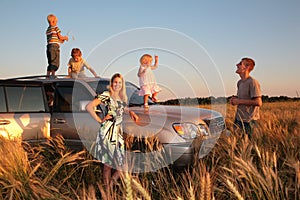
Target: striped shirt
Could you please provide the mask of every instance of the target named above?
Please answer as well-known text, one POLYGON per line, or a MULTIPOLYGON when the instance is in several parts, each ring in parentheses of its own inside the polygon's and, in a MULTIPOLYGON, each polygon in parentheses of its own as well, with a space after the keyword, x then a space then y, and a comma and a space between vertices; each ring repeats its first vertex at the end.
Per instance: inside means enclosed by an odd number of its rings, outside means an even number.
POLYGON ((59 37, 58 39, 58 34, 62 31, 56 26, 49 26, 46 31, 47 40, 47 44, 59 44, 61 43, 59 37))

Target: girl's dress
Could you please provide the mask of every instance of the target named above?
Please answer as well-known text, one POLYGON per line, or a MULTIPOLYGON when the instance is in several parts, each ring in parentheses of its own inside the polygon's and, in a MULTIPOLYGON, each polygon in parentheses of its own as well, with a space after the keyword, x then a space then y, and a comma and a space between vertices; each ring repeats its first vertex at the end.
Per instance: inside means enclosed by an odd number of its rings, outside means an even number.
POLYGON ((139 94, 140 96, 149 95, 160 92, 161 90, 161 88, 157 85, 155 77, 152 68, 151 70, 151 66, 145 66, 141 65, 140 68, 141 68, 140 71, 144 71, 145 69, 145 72, 139 76, 139 80, 140 88, 139 94))
POLYGON ((112 120, 107 120, 101 124, 97 137, 95 147, 94 157, 101 161, 103 163, 107 164, 111 166, 121 166, 124 164, 125 146, 123 137, 122 122, 122 117, 126 104, 120 100, 116 101, 112 98, 110 96, 108 92, 104 92, 96 97, 107 106, 108 110, 108 114, 113 116, 112 120))

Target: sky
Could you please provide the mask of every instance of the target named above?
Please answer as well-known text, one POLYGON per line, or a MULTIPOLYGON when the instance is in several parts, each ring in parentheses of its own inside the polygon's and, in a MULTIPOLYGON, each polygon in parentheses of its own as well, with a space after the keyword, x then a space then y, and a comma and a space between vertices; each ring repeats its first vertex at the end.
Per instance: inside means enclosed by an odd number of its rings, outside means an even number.
MULTIPOLYGON (((122 73, 126 80, 138 85, 137 73, 139 65, 139 58, 146 53, 159 56, 159 66, 154 72, 157 82, 163 89, 158 97, 164 100, 168 99, 188 97, 227 96, 235 95, 237 89, 236 84, 240 77, 235 72, 237 63, 244 57, 252 57, 257 64, 251 75, 260 82, 262 95, 299 97, 300 91, 299 77, 300 73, 299 59, 300 49, 300 1, 296 0, 281 1, 277 0, 261 1, 216 0, 208 1, 193 0, 189 1, 176 0, 168 1, 155 0, 151 1, 136 0, 124 1, 103 1, 99 0, 81 1, 67 0, 61 1, 25 0, 27 1, 0 0, 0 25, 1 29, 0 46, 1 70, 0 79, 32 75, 42 75, 46 74, 47 61, 46 56, 46 37, 45 32, 48 26, 47 15, 52 13, 58 17, 58 26, 61 30, 63 35, 69 35, 69 41, 60 45, 60 67, 56 74, 67 74, 67 63, 70 58, 71 49, 76 47, 82 50, 83 56, 95 71, 102 77, 109 77, 116 72, 122 73)), ((92 76, 87 70, 85 75, 92 76)))

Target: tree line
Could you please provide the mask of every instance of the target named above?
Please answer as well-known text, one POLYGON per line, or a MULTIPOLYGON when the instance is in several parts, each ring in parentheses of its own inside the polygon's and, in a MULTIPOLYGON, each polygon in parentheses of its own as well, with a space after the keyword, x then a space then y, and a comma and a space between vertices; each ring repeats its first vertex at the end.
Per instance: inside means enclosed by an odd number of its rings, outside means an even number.
MULTIPOLYGON (((229 103, 229 99, 232 97, 215 97, 211 96, 209 97, 199 97, 193 98, 187 97, 189 98, 170 99, 160 103, 160 104, 167 105, 201 105, 220 104, 229 103)), ((265 104, 265 102, 287 102, 300 101, 300 98, 298 97, 278 96, 274 96, 270 97, 266 95, 264 95, 262 96, 262 100, 265 104)))

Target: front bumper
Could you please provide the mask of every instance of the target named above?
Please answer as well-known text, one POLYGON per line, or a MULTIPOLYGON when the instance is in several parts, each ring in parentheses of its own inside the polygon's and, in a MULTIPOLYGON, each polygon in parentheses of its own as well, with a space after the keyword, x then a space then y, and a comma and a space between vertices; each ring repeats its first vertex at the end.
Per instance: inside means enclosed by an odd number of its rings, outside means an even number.
POLYGON ((165 144, 164 147, 166 153, 171 162, 175 167, 182 168, 187 167, 193 165, 196 160, 203 158, 211 151, 217 142, 221 133, 222 132, 218 133, 217 133, 212 136, 205 136, 194 139, 192 143, 183 143, 169 144, 165 144))
POLYGON ((181 143, 179 144, 170 144, 164 145, 165 152, 167 156, 168 160, 168 164, 169 163, 173 164, 176 168, 184 168, 189 166, 193 164, 196 156, 195 153, 196 153, 196 149, 193 144, 189 143, 181 143))

